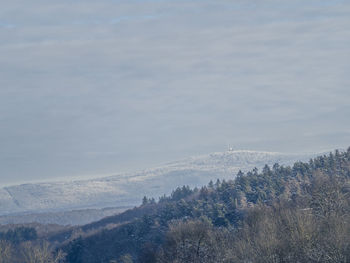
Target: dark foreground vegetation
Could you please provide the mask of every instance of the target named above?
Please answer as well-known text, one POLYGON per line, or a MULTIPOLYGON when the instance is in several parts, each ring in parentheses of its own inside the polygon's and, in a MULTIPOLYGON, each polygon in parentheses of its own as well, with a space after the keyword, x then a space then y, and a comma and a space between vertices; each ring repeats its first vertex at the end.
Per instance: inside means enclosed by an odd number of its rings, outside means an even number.
POLYGON ((185 186, 174 190, 171 196, 163 196, 157 201, 145 197, 141 206, 88 225, 60 230, 38 237, 33 231, 13 229, 9 234, 5 232, 0 235, 0 262, 68 262, 72 263, 113 262, 123 263, 136 262, 171 262, 175 263, 200 262, 279 262, 350 262, 350 148, 344 152, 336 151, 327 156, 321 156, 306 163, 297 162, 291 167, 284 167, 276 164, 272 167, 265 166, 260 173, 256 169, 245 174, 239 172, 235 180, 211 182, 200 189, 191 189, 185 186), (25 231, 25 237, 13 238, 13 231, 25 231), (45 261, 32 255, 47 255, 45 261))

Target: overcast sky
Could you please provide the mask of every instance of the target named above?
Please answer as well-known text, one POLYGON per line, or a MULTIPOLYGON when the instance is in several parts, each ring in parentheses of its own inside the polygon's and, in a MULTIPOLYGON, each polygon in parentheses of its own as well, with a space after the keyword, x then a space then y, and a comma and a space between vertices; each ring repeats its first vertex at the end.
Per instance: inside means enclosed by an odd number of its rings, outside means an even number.
POLYGON ((193 155, 226 150, 228 142, 235 148, 287 152, 315 152, 350 146, 350 1, 323 0, 122 0, 2 0, 0 13, 0 185, 20 183, 35 180, 49 180, 60 177, 106 175, 146 168, 193 155))

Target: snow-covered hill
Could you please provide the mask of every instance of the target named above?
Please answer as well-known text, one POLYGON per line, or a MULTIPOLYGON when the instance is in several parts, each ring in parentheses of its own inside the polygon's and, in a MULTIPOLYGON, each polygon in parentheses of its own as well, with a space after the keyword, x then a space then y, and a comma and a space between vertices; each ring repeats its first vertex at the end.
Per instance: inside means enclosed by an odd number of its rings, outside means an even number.
POLYGON ((207 184, 210 180, 234 178, 239 170, 246 171, 253 169, 254 167, 261 168, 266 164, 272 165, 277 162, 281 164, 287 165, 299 160, 306 161, 315 155, 311 154, 288 154, 252 151, 228 151, 193 157, 180 161, 169 163, 163 166, 130 174, 123 174, 107 177, 87 180, 26 184, 8 187, 0 188, 0 215, 5 215, 17 213, 32 213, 65 211, 77 209, 93 209, 98 208, 132 206, 140 204, 142 197, 147 196, 156 198, 164 194, 168 194, 175 188, 182 185, 199 186, 207 184))

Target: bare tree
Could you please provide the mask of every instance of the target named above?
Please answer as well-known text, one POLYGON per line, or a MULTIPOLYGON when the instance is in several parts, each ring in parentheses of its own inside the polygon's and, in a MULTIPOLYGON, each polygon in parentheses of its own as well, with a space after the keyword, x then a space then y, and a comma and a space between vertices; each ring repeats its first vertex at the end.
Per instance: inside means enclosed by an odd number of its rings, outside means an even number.
POLYGON ((12 262, 13 254, 13 248, 11 244, 4 240, 0 240, 0 263, 10 263, 12 262))
POLYGON ((191 220, 189 221, 175 221, 170 225, 166 243, 159 261, 162 262, 171 262, 175 263, 190 262, 196 263, 203 262, 220 262, 215 259, 216 256, 215 247, 212 228, 211 224, 205 221, 197 220, 191 220))
POLYGON ((44 241, 45 242, 43 242, 39 244, 34 244, 31 242, 27 242, 23 244, 22 245, 22 254, 24 259, 26 263, 57 263, 62 262, 64 256, 61 250, 56 253, 53 253, 52 249, 50 248, 49 243, 44 241))

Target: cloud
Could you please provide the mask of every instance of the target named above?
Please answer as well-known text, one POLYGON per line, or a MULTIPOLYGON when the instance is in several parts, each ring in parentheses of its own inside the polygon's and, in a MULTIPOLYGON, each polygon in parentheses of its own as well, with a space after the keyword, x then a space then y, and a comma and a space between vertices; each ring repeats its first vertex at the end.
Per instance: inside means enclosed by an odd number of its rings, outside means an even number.
POLYGON ((292 1, 287 4, 276 1, 204 1, 55 1, 51 2, 35 0, 29 7, 24 1, 6 1, 0 12, 0 21, 7 21, 17 27, 3 29, 0 38, 0 120, 1 124, 0 139, 3 143, 0 151, 1 173, 6 174, 7 180, 29 180, 54 176, 108 173, 147 167, 184 156, 226 149, 226 142, 230 140, 235 147, 277 151, 316 151, 321 148, 347 147, 348 136, 343 132, 350 129, 348 100, 350 95, 348 74, 350 54, 348 35, 350 3, 339 1, 325 7, 322 1, 292 1), (306 134, 322 131, 322 135, 313 140, 306 134))
POLYGON ((1 21, 0 22, 0 28, 6 28, 9 29, 17 27, 13 24, 1 21))

